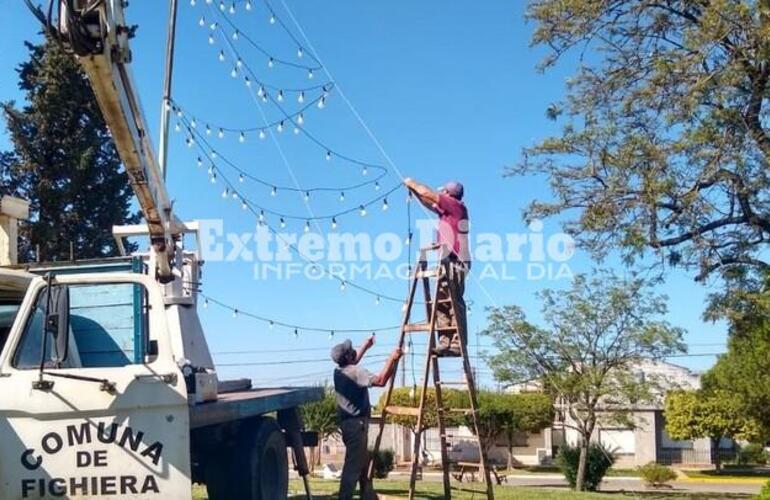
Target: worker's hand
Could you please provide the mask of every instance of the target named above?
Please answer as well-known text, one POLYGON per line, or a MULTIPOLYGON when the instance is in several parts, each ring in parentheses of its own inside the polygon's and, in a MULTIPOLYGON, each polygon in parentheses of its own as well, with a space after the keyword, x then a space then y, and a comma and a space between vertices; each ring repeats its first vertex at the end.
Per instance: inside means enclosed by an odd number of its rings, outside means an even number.
POLYGON ((403 350, 401 348, 397 348, 391 353, 390 357, 392 361, 397 361, 401 358, 403 354, 403 350))
POLYGON ((375 344, 375 335, 372 335, 366 339, 363 344, 363 348, 367 349, 371 347, 375 344))
POLYGON ((411 177, 408 177, 404 178, 403 182, 406 187, 411 189, 414 183, 413 179, 411 177))

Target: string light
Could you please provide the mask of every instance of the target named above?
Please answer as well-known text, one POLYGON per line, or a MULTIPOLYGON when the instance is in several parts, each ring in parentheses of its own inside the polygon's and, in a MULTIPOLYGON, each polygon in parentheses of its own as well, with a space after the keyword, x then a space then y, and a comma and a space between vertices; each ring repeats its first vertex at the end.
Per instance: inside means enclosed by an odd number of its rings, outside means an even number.
POLYGON ((247 76, 245 76, 245 85, 249 88, 251 87, 251 83, 252 83, 249 77, 247 76))
POLYGON ((337 221, 335 217, 333 217, 331 223, 332 230, 337 228, 337 221))
POLYGON ((268 68, 273 68, 274 66, 274 59, 273 57, 269 57, 268 62, 268 68))
POLYGON ((282 121, 280 121, 277 127, 277 131, 280 133, 283 132, 284 124, 284 122, 282 121))
POLYGON ((206 125, 205 130, 206 135, 211 135, 212 132, 210 126, 208 125, 206 125))
POLYGON ((286 228, 286 223, 283 217, 281 217, 280 220, 280 226, 282 229, 286 228))
POLYGON ((242 183, 244 182, 245 178, 243 174, 239 174, 239 182, 242 183))
POLYGON ((219 128, 218 135, 219 138, 222 139, 224 138, 224 130, 221 128, 219 128))
POLYGON ((304 118, 302 113, 300 113, 297 118, 297 122, 299 125, 303 125, 304 123, 304 118))
POLYGON ((314 74, 312 69, 309 69, 308 72, 308 79, 312 79, 314 78, 314 74))
POLYGON ((265 131, 262 129, 260 129, 259 134, 259 138, 262 140, 264 140, 266 137, 265 131))
POLYGON ((307 233, 310 231, 310 222, 308 221, 306 221, 304 228, 304 232, 307 233))
POLYGON ((368 176, 368 169, 365 165, 362 169, 362 175, 366 176, 367 174, 368 176))
POLYGON ((327 151, 325 157, 327 161, 330 161, 332 157, 332 155, 331 151, 327 151))
POLYGON ((203 163, 201 158, 202 157, 198 156, 196 161, 199 168, 200 167, 201 167, 203 163))
POLYGON ((303 56, 303 51, 302 47, 298 47, 297 52, 297 56, 298 58, 302 58, 303 56))
POLYGON ((229 8, 229 12, 232 16, 232 14, 235 14, 236 10, 234 1, 229 8))
POLYGON ((269 321, 269 328, 272 329, 274 328, 274 323, 275 325, 274 321, 270 320, 272 321, 269 321))
POLYGON ((227 198, 229 194, 229 188, 225 187, 222 193, 222 197, 224 198, 227 198))
POLYGON ((296 328, 295 327, 293 334, 294 332, 294 337, 297 338, 299 337, 298 329, 296 328))
POLYGON ((375 191, 379 191, 381 188, 381 187, 378 181, 375 181, 375 188, 374 186, 375 191))
POLYGON ((275 24, 276 20, 275 16, 271 12, 271 15, 269 19, 269 23, 271 24, 275 24))
POLYGON ((219 7, 220 11, 224 12, 226 8, 226 7, 223 0, 220 0, 219 7))
POLYGON ((240 143, 244 143, 245 141, 245 133, 243 132, 241 132, 239 137, 239 141, 240 143))
POLYGON ((384 211, 388 210, 389 206, 387 200, 387 198, 384 198, 383 201, 382 210, 384 211))
POLYGON ((215 42, 214 38, 212 34, 209 34, 208 37, 208 43, 211 45, 213 45, 215 42))
POLYGON ((375 300, 375 305, 380 305, 381 301, 380 296, 378 295, 375 300))
POLYGON ((237 67, 233 67, 230 74, 232 78, 237 78, 238 74, 237 69, 237 67))
POLYGON ((297 135, 300 133, 300 130, 298 126, 295 126, 293 130, 294 134, 297 135))
POLYGON ((344 292, 346 289, 346 283, 343 279, 340 283, 340 291, 344 292))
POLYGON ((329 335, 329 340, 333 339, 335 334, 334 330, 330 330, 329 335))
POLYGON ((304 201, 309 201, 310 195, 310 194, 307 190, 304 195, 304 201))
POLYGON ((298 95, 298 99, 297 97, 298 103, 304 103, 305 99, 305 95, 304 91, 301 91, 298 95))
POLYGON ((366 208, 362 205, 360 205, 359 208, 360 215, 363 217, 367 215, 367 213, 366 208))
POLYGON ((252 7, 251 0, 247 0, 245 5, 245 9, 248 11, 251 11, 252 7))
POLYGON ((275 197, 277 194, 277 187, 273 186, 271 190, 271 196, 275 197))
POLYGON ((190 0, 190 5, 193 7, 195 7, 196 3, 196 1, 194 0, 190 0))
POLYGON ((204 16, 201 16, 199 19, 199 23, 198 21, 199 26, 204 27, 206 23, 204 16))
POLYGON ((234 30, 231 36, 233 40, 237 41, 239 38, 239 30, 234 30))
POLYGON ((204 308, 208 308, 209 302, 208 298, 204 299, 204 308))
POLYGON ((265 215, 264 210, 260 210, 259 218, 258 219, 260 223, 264 222, 265 215))
POLYGON ((233 315, 233 317, 237 317, 238 315, 238 309, 233 309, 232 317, 233 315))
POLYGON ((277 95, 277 99, 279 102, 283 102, 284 99, 283 90, 279 90, 279 91, 277 95))

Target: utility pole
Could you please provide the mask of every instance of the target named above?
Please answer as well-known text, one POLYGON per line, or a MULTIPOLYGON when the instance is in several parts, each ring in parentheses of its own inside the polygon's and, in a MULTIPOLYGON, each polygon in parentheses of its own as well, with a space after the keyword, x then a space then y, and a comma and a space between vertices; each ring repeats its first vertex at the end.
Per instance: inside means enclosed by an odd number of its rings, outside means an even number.
POLYGON ((159 165, 163 179, 165 182, 167 170, 168 144, 170 112, 171 112, 171 96, 174 56, 175 38, 178 0, 170 0, 169 9, 169 17, 166 47, 164 87, 162 101, 159 152, 159 165))

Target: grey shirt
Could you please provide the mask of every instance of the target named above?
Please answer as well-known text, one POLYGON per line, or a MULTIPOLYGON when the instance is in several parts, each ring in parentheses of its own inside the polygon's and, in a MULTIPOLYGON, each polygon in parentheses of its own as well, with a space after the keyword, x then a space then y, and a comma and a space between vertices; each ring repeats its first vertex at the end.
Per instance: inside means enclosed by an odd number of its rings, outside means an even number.
POLYGON ((336 395, 338 417, 342 420, 352 418, 369 417, 371 413, 371 408, 368 388, 372 386, 375 375, 363 368, 356 365, 347 365, 343 367, 339 367, 334 370, 334 383, 336 395))

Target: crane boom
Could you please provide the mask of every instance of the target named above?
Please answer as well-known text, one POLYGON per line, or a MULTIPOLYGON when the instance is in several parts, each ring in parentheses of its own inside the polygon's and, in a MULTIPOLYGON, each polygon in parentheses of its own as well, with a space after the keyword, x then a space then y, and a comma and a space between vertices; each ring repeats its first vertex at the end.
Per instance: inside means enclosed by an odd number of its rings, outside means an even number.
POLYGON ((90 82, 105 121, 110 131, 147 225, 151 246, 155 255, 157 280, 167 282, 173 279, 172 264, 175 253, 175 241, 181 233, 182 227, 172 213, 172 208, 145 120, 141 104, 130 69, 131 53, 128 43, 132 29, 126 24, 124 13, 125 0, 57 0, 59 4, 58 27, 59 37, 76 55, 90 82))

